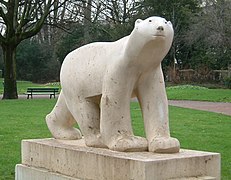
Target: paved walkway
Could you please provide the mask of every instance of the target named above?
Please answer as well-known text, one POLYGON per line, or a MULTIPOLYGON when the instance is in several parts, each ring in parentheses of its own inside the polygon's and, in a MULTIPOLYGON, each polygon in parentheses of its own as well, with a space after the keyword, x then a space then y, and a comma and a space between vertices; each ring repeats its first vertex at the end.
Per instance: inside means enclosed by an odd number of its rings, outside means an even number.
MULTIPOLYGON (((219 113, 231 116, 231 103, 215 102, 196 101, 181 100, 169 100, 169 105, 180 107, 189 108, 194 109, 207 111, 212 112, 219 113)), ((45 98, 49 99, 49 96, 47 95, 37 95, 32 97, 35 99, 38 99, 45 98)), ((19 95, 19 99, 25 99, 28 97, 25 95, 19 95)), ((0 99, 2 99, 2 95, 0 95, 0 99)), ((135 101, 136 101, 136 99, 132 99, 135 101)))
POLYGON ((190 101, 182 100, 178 101, 174 100, 169 100, 169 105, 181 107, 194 109, 207 111, 219 113, 231 116, 231 103, 216 102, 212 102, 196 101, 190 101))

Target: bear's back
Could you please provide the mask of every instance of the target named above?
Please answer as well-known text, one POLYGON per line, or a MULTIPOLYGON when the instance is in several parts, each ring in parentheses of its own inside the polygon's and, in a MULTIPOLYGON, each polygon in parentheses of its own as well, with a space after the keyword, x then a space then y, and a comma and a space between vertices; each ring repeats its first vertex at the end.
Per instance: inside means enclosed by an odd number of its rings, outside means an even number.
POLYGON ((123 51, 123 47, 127 41, 127 37, 126 37, 114 42, 97 42, 88 44, 77 49, 68 54, 65 59, 62 65, 60 76, 60 80, 61 82, 62 88, 67 89, 71 86, 77 86, 73 89, 81 90, 85 89, 86 96, 90 96, 94 94, 98 94, 101 93, 102 83, 108 64, 112 65, 114 60, 115 62, 119 55, 123 51))

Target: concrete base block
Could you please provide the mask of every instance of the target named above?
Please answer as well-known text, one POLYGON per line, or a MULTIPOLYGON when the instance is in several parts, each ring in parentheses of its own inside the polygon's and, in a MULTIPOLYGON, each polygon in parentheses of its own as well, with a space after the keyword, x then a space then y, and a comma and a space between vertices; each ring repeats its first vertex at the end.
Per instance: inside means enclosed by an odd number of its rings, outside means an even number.
POLYGON ((16 180, 34 180, 37 174, 42 175, 43 179, 51 180, 55 179, 62 180, 77 180, 75 179, 88 180, 146 180, 187 179, 204 179, 211 180, 213 179, 220 180, 220 154, 216 153, 205 152, 189 150, 181 150, 180 153, 172 154, 160 154, 148 152, 117 152, 106 149, 94 148, 86 147, 83 140, 72 140, 39 139, 35 140, 22 140, 22 165, 16 165, 16 180))
POLYGON ((21 164, 17 164, 16 167, 16 174, 15 179, 20 180, 80 180, 80 179, 69 177, 58 173, 50 172, 49 170, 40 168, 36 168, 27 166, 21 164))

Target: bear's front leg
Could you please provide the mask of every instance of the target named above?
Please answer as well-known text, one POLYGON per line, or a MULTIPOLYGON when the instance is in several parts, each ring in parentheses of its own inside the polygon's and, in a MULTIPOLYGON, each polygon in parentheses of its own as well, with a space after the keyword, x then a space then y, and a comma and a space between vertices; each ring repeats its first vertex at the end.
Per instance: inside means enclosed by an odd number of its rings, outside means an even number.
POLYGON ((112 76, 108 75, 106 80, 104 81, 103 92, 101 99, 100 129, 101 136, 103 141, 105 145, 107 145, 109 149, 119 151, 143 151, 147 150, 147 142, 146 138, 134 136, 132 129, 131 123, 130 110, 130 101, 132 89, 132 80, 128 82, 127 79, 126 81, 127 76, 125 76, 121 73, 117 73, 118 76, 112 76))
POLYGON ((164 80, 162 70, 160 65, 159 67, 147 73, 141 77, 137 91, 137 95, 142 111, 143 115, 146 134, 148 141, 148 150, 152 152, 167 153, 174 153, 179 152, 180 146, 179 141, 175 138, 170 137, 169 127, 168 110, 168 103, 165 88, 164 80))

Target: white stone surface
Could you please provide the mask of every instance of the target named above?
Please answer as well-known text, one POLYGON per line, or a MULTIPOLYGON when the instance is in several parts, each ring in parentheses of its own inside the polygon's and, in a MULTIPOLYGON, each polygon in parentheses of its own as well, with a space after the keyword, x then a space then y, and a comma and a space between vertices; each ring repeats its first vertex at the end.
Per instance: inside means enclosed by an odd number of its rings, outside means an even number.
POLYGON ((199 177, 193 177, 183 178, 169 179, 172 180, 216 180, 217 178, 209 176, 199 176, 201 177, 197 176, 199 177))
POLYGON ((63 63, 61 69, 60 78, 62 89, 57 103, 52 111, 46 118, 47 124, 53 136, 58 139, 80 139, 82 132, 87 146, 96 147, 107 147, 112 150, 121 151, 142 151, 147 149, 152 152, 178 152, 180 148, 180 144, 177 139, 170 137, 168 113, 168 106, 163 75, 161 67, 161 62, 168 52, 171 46, 174 34, 171 22, 167 21, 163 18, 159 17, 151 17, 144 20, 140 19, 136 20, 134 28, 130 35, 118 40, 114 42, 102 42, 92 43, 79 48, 68 54, 63 63), (146 138, 134 136, 131 125, 130 108, 130 101, 131 97, 137 97, 142 110, 144 121, 146 138), (77 122, 80 128, 81 132, 72 126, 77 122))
POLYGON ((49 170, 40 168, 36 168, 27 166, 21 164, 17 164, 15 170, 16 174, 15 176, 15 180, 80 180, 80 179, 69 177, 58 173, 50 172, 49 170))
POLYGON ((22 143, 22 164, 28 166, 35 168, 41 168, 46 169, 50 172, 54 172, 74 178, 94 180, 152 180, 181 179, 192 178, 205 179, 207 178, 219 180, 220 178, 220 155, 216 153, 205 152, 189 150, 182 150, 178 153, 170 154, 161 154, 149 152, 118 152, 107 149, 87 147, 83 140, 67 140, 45 139, 40 139, 36 140, 24 140, 22 143))

